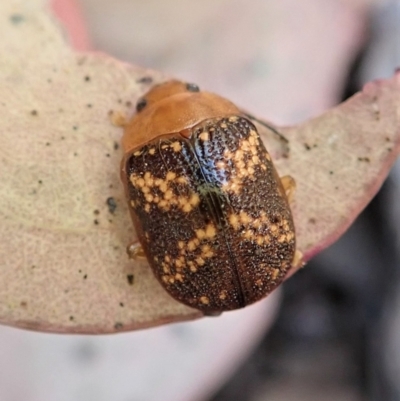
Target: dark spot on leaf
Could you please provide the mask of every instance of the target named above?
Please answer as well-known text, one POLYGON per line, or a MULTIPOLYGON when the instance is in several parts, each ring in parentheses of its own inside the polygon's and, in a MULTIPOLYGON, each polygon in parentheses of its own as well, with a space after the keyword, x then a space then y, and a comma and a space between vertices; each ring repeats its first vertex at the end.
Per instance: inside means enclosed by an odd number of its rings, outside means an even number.
POLYGON ((99 215, 100 213, 101 212, 97 209, 96 209, 92 212, 96 215, 99 215))
POLYGON ((63 140, 66 138, 63 136, 62 135, 60 139, 63 140))
POLYGON ((122 329, 123 328, 123 324, 120 322, 116 322, 114 326, 115 329, 118 330, 122 329))
POLYGON ((114 145, 114 150, 118 150, 119 149, 119 145, 115 140, 114 145))
POLYGON ((50 146, 50 142, 46 142, 46 146, 50 146))
POLYGON ((19 14, 15 13, 17 14, 12 14, 9 19, 12 24, 17 25, 25 21, 25 19, 23 15, 21 14, 19 14))
POLYGON ((78 154, 77 152, 74 152, 74 153, 75 158, 78 154))
POLYGON ((21 301, 20 305, 22 308, 26 308, 27 306, 27 302, 25 301, 21 301))
POLYGON ((88 103, 87 106, 87 108, 92 108, 92 104, 88 103))
POLYGON ((108 153, 106 153, 106 157, 110 157, 110 154, 108 153))
POLYGON ((31 268, 34 269, 36 268, 36 265, 32 265, 31 268))
POLYGON ((73 130, 78 130, 78 126, 75 125, 71 128, 73 128, 73 130))
POLYGON ((137 83, 141 83, 150 84, 153 82, 153 78, 150 76, 145 76, 143 77, 142 77, 136 80, 137 83))
POLYGON ((128 101, 125 103, 126 107, 131 107, 132 106, 132 102, 130 101, 128 101))
POLYGON ((77 271, 80 273, 82 273, 82 270, 80 269, 77 271))
POLYGON ((358 157, 358 161, 369 162, 370 162, 370 159, 367 157, 358 157))
POLYGON ((87 83, 88 82, 91 80, 90 75, 89 77, 88 75, 84 77, 84 79, 87 83))
POLYGON ((127 280, 129 284, 129 285, 133 285, 134 283, 134 275, 132 274, 128 274, 127 276, 127 280))
POLYGON ((88 276, 86 273, 83 277, 83 279, 85 279, 86 280, 88 276))
POLYGON ((42 180, 38 180, 38 183, 41 184, 43 183, 42 180))
POLYGON ((314 218, 310 218, 309 221, 310 224, 315 224, 316 223, 316 219, 314 218))
POLYGON ((122 302, 119 303, 120 307, 124 307, 124 303, 122 302))
POLYGON ((74 320, 74 316, 71 315, 69 318, 70 321, 73 321, 74 320))
POLYGON ((304 146, 306 150, 311 150, 311 147, 306 143, 304 143, 304 146))
POLYGON ((120 105, 122 103, 122 99, 118 99, 117 101, 120 105))
POLYGON ((37 110, 32 110, 31 113, 32 116, 37 116, 38 114, 37 110))
POLYGON ((113 215, 117 207, 117 204, 114 198, 113 197, 109 197, 108 199, 107 197, 106 203, 109 209, 109 212, 113 215))
POLYGON ((332 175, 335 173, 333 171, 329 171, 329 174, 332 175))
POLYGON ((99 223, 99 222, 96 218, 94 221, 95 226, 96 225, 100 224, 99 223))

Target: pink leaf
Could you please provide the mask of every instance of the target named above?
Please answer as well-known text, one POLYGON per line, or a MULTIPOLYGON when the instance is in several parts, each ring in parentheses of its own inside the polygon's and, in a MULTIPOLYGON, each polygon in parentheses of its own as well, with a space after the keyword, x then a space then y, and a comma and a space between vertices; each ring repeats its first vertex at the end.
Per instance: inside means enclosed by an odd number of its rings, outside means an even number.
MULTIPOLYGON (((0 283, 0 321, 6 324, 45 331, 101 333, 142 328, 169 322, 199 317, 200 313, 178 303, 169 297, 159 285, 146 263, 133 263, 126 258, 125 247, 135 236, 129 218, 119 174, 121 129, 112 124, 110 116, 131 115, 135 101, 149 88, 143 78, 151 77, 154 83, 167 79, 162 74, 121 63, 107 56, 98 54, 77 54, 67 47, 53 23, 42 10, 40 0, 32 1, 33 6, 20 13, 6 1, 0 4, 0 15, 8 19, 0 28, 5 39, 0 44, 2 62, 0 85, 2 99, 0 103, 2 146, 0 152, 0 178, 2 183, 0 201, 0 264, 2 275, 0 283)), ((339 237, 378 190, 399 152, 400 134, 400 78, 398 74, 390 80, 371 83, 362 92, 343 104, 317 118, 294 127, 280 129, 290 142, 290 150, 286 158, 280 142, 260 126, 260 131, 275 160, 279 173, 292 175, 298 183, 293 206, 299 247, 307 260, 339 237)))

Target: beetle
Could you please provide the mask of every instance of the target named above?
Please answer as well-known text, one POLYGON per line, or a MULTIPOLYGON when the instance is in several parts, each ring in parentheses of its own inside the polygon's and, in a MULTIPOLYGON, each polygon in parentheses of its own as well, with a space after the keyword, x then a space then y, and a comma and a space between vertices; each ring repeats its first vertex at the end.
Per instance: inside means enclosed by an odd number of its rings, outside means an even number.
POLYGON ((287 194, 292 189, 294 181, 289 177, 280 178, 251 118, 228 100, 215 94, 203 91, 196 85, 173 80, 157 85, 137 101, 136 113, 125 127, 122 142, 124 154, 121 166, 121 175, 132 220, 139 239, 128 247, 131 256, 145 255, 157 279, 172 297, 185 304, 210 315, 243 307, 262 299, 281 283, 291 266, 295 255, 295 231, 287 194))

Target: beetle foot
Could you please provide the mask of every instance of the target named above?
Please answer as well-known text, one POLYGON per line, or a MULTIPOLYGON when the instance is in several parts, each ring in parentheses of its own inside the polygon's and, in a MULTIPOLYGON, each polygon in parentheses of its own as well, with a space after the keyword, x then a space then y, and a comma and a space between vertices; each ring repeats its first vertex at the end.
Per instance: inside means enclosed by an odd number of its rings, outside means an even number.
POLYGON ((127 250, 128 257, 131 259, 144 259, 147 257, 146 256, 142 247, 139 242, 132 242, 132 243, 128 245, 127 250))
POLYGON ((281 182, 285 192, 287 198, 289 203, 291 203, 293 200, 294 194, 296 187, 296 183, 294 179, 294 178, 289 175, 281 177, 281 182))

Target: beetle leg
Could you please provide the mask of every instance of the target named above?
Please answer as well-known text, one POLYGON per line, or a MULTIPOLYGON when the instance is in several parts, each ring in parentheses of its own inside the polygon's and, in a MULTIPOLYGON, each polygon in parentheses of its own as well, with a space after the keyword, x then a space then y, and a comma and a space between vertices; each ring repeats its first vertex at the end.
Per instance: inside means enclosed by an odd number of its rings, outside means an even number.
POLYGON ((146 256, 140 242, 136 241, 137 242, 132 242, 132 243, 128 245, 127 250, 128 257, 131 259, 141 259, 146 258, 146 256))
POLYGON ((280 178, 283 187, 287 198, 289 203, 291 203, 293 200, 294 193, 296 186, 296 184, 294 178, 289 175, 287 175, 280 178))

